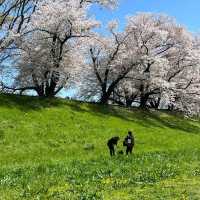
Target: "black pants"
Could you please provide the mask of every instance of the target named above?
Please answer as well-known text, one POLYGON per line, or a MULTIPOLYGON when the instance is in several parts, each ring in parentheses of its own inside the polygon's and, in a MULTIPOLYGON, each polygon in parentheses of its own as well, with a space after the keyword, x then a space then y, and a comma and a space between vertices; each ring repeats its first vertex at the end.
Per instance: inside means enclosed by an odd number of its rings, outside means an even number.
POLYGON ((126 153, 128 156, 128 153, 132 154, 133 146, 134 145, 127 145, 126 153))
POLYGON ((115 155, 115 150, 113 145, 109 145, 111 146, 108 146, 110 151, 110 155, 113 156, 115 155))

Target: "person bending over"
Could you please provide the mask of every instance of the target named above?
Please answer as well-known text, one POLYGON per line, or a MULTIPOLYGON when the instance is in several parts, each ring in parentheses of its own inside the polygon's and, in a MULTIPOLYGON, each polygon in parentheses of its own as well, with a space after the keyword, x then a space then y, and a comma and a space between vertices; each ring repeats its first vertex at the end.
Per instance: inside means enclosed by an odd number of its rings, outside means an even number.
POLYGON ((119 137, 112 137, 112 138, 108 140, 107 145, 109 149, 110 152, 110 156, 114 156, 115 154, 115 147, 114 147, 116 144, 116 147, 119 140, 119 137))

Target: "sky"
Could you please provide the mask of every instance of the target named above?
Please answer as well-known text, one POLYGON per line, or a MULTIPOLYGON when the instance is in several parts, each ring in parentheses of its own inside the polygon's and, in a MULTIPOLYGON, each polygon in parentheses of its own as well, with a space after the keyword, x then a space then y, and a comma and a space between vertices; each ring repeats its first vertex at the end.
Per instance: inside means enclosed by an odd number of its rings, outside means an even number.
MULTIPOLYGON (((163 13, 173 17, 177 20, 177 22, 183 25, 189 29, 189 31, 194 32, 200 32, 200 0, 120 0, 118 8, 112 11, 95 7, 92 8, 92 13, 95 14, 96 18, 101 21, 102 21, 102 25, 106 25, 109 20, 116 19, 120 22, 120 29, 123 29, 124 26, 126 21, 126 16, 135 14, 138 12, 144 12, 163 13)), ((104 31, 103 28, 102 31, 104 31)))

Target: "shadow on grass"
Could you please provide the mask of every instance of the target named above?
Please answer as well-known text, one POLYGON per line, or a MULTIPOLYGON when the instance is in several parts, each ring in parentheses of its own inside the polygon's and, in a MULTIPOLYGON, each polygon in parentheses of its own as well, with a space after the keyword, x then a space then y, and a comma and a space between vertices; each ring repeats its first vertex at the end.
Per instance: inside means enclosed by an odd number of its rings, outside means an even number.
POLYGON ((200 128, 198 125, 192 124, 190 119, 184 119, 183 115, 166 111, 155 111, 136 108, 129 109, 113 106, 104 106, 102 105, 96 106, 90 105, 92 106, 89 106, 92 112, 93 111, 97 116, 100 112, 101 115, 113 116, 118 117, 124 120, 132 122, 137 123, 144 127, 151 128, 157 127, 161 128, 168 127, 168 128, 180 130, 191 134, 200 134, 200 128))
POLYGON ((66 106, 76 112, 87 112, 93 115, 105 118, 114 117, 120 118, 125 121, 132 122, 139 124, 144 127, 149 128, 153 128, 157 127, 162 128, 166 127, 174 129, 183 131, 191 134, 200 134, 200 127, 191 122, 191 120, 187 119, 180 115, 173 113, 165 111, 153 111, 145 110, 137 108, 127 109, 122 107, 116 106, 101 105, 96 103, 86 103, 78 101, 67 101, 63 99, 55 98, 50 99, 48 98, 43 98, 26 96, 12 95, 8 95, 0 94, 0 107, 17 108, 25 112, 33 110, 40 110, 45 108, 56 107, 63 107, 64 110, 66 106))
POLYGON ((0 94, 0 107, 13 108, 15 108, 19 109, 24 112, 34 110, 40 110, 44 108, 55 107, 65 105, 67 104, 64 101, 57 98, 51 98, 53 99, 48 98, 44 98, 32 96, 24 96, 8 94, 0 94))

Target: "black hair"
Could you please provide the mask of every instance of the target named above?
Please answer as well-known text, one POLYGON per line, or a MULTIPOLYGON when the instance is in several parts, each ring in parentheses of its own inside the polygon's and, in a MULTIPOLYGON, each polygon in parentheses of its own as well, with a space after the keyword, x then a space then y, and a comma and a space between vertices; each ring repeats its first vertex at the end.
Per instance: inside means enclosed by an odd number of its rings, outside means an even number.
POLYGON ((128 131, 128 134, 131 135, 132 135, 132 131, 128 131))

